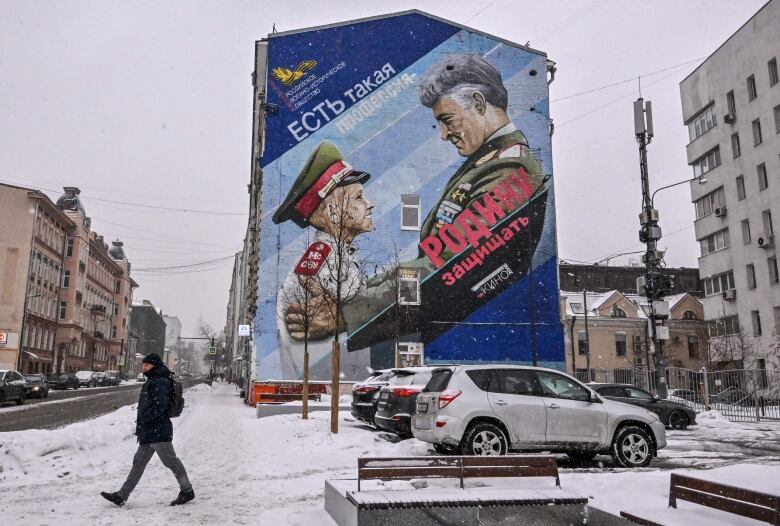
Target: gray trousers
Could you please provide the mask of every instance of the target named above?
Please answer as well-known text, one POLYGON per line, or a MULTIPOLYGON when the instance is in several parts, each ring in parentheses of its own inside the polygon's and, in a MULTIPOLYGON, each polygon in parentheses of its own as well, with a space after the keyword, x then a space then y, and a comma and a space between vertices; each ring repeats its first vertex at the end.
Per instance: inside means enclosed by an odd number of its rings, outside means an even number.
POLYGON ((172 471, 176 478, 182 491, 190 490, 192 488, 185 469, 180 459, 177 457, 173 447, 172 442, 156 442, 147 444, 140 444, 134 456, 132 467, 127 479, 119 491, 119 495, 126 501, 136 486, 144 472, 145 468, 155 452, 156 452, 164 466, 168 468, 172 471))

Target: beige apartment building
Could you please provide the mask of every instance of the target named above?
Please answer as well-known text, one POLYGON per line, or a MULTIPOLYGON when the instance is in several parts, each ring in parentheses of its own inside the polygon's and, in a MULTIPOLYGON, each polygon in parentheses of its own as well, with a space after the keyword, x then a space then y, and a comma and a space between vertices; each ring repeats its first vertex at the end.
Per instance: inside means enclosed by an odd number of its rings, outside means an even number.
POLYGON ((56 369, 58 356, 55 352, 58 329, 57 323, 61 298, 61 284, 67 238, 75 224, 45 195, 37 190, 0 183, 0 369, 16 369, 26 372, 49 372, 56 369))
MULTIPOLYGON (((647 307, 645 298, 637 295, 611 291, 599 293, 561 291, 561 310, 564 320, 566 359, 567 371, 582 376, 588 369, 614 371, 614 381, 630 381, 635 370, 640 369, 652 371, 655 367, 652 351, 648 344, 648 320, 643 307, 647 307)), ((670 307, 670 316, 666 323, 670 333, 664 352, 667 367, 695 370, 707 365, 708 355, 708 336, 702 303, 688 292, 665 298, 670 307)))
POLYGON ((102 236, 91 230, 91 222, 79 199, 80 189, 67 186, 56 204, 76 225, 66 241, 62 295, 59 306, 59 319, 60 329, 57 335, 57 347, 63 356, 63 370, 69 371, 86 370, 113 370, 119 368, 126 338, 130 306, 132 302, 132 290, 138 285, 129 277, 130 264, 125 257, 121 242, 115 243, 110 251, 102 236))

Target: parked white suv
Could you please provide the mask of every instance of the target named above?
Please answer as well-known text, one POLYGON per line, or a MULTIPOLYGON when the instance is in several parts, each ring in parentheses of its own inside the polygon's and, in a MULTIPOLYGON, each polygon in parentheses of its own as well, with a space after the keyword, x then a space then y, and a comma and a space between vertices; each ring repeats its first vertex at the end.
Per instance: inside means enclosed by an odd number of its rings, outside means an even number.
POLYGON ((605 399, 573 378, 555 370, 533 367, 494 365, 467 366, 444 366, 434 370, 431 379, 417 399, 416 412, 412 420, 412 433, 417 439, 434 444, 436 451, 480 455, 501 455, 513 450, 563 452, 577 462, 590 460, 600 453, 611 454, 616 464, 625 467, 646 467, 660 448, 666 447, 665 428, 656 415, 642 408, 605 399))

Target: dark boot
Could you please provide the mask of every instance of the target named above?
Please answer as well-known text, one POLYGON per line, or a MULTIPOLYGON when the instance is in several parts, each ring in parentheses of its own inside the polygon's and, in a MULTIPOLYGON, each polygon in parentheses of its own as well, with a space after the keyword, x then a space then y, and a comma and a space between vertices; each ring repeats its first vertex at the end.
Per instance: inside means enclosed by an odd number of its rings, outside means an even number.
POLYGON ((105 492, 100 492, 102 497, 120 507, 125 504, 125 500, 116 492, 111 493, 105 492))
POLYGON ((187 503, 195 498, 195 494, 193 488, 188 490, 181 490, 177 498, 170 503, 171 506, 181 505, 187 503))

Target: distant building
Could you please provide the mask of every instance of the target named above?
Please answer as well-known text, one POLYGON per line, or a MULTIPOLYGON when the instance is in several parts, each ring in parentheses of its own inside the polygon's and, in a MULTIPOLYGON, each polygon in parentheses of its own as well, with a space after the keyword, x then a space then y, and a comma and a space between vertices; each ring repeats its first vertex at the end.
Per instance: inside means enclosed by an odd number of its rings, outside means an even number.
POLYGON ((130 319, 130 329, 137 339, 136 348, 136 353, 145 356, 152 353, 157 353, 161 358, 165 355, 166 325, 163 315, 154 306, 149 300, 144 300, 140 303, 137 303, 132 306, 130 319))
POLYGON ((181 322, 178 317, 165 315, 164 314, 163 319, 166 325, 165 350, 165 355, 164 360, 169 369, 176 371, 180 356, 180 352, 181 341, 180 341, 182 326, 181 322))
POLYGON ((75 223, 40 191, 0 183, 0 246, 0 369, 18 369, 24 372, 37 372, 48 373, 57 369, 63 357, 56 353, 58 332, 57 322, 60 311, 66 241, 75 223))
MULTIPOLYGON (((572 264, 561 261, 559 265, 560 289, 564 291, 580 291, 584 290, 600 292, 617 290, 625 294, 637 294, 636 279, 645 274, 645 268, 641 266, 617 266, 572 264)), ((689 293, 697 297, 704 296, 698 268, 682 268, 666 269, 675 279, 675 287, 672 293, 676 294, 689 293)))
MULTIPOLYGON (((613 381, 630 382, 637 369, 654 372, 655 364, 649 342, 646 298, 613 290, 599 293, 587 292, 561 292, 561 309, 564 316, 567 371, 581 378, 589 371, 609 370, 613 381)), ((708 337, 701 301, 688 292, 666 297, 670 307, 670 317, 666 324, 670 331, 670 337, 664 348, 666 366, 671 367, 698 370, 707 364, 708 337)), ((594 372, 591 379, 603 379, 594 372)))
POLYGON ((778 69, 780 54, 780 1, 774 0, 768 2, 686 78, 680 84, 683 123, 688 127, 690 141, 686 148, 688 163, 693 169, 693 176, 707 179, 705 184, 691 182, 691 194, 696 213, 695 232, 701 251, 699 266, 704 286, 704 317, 709 322, 713 349, 732 348, 731 341, 738 340, 739 353, 730 353, 727 358, 714 356, 715 360, 730 362, 731 367, 780 369, 780 354, 777 350, 777 337, 780 332, 780 272, 778 267, 776 246, 780 240, 774 232, 774 223, 780 215, 780 75, 778 69))

